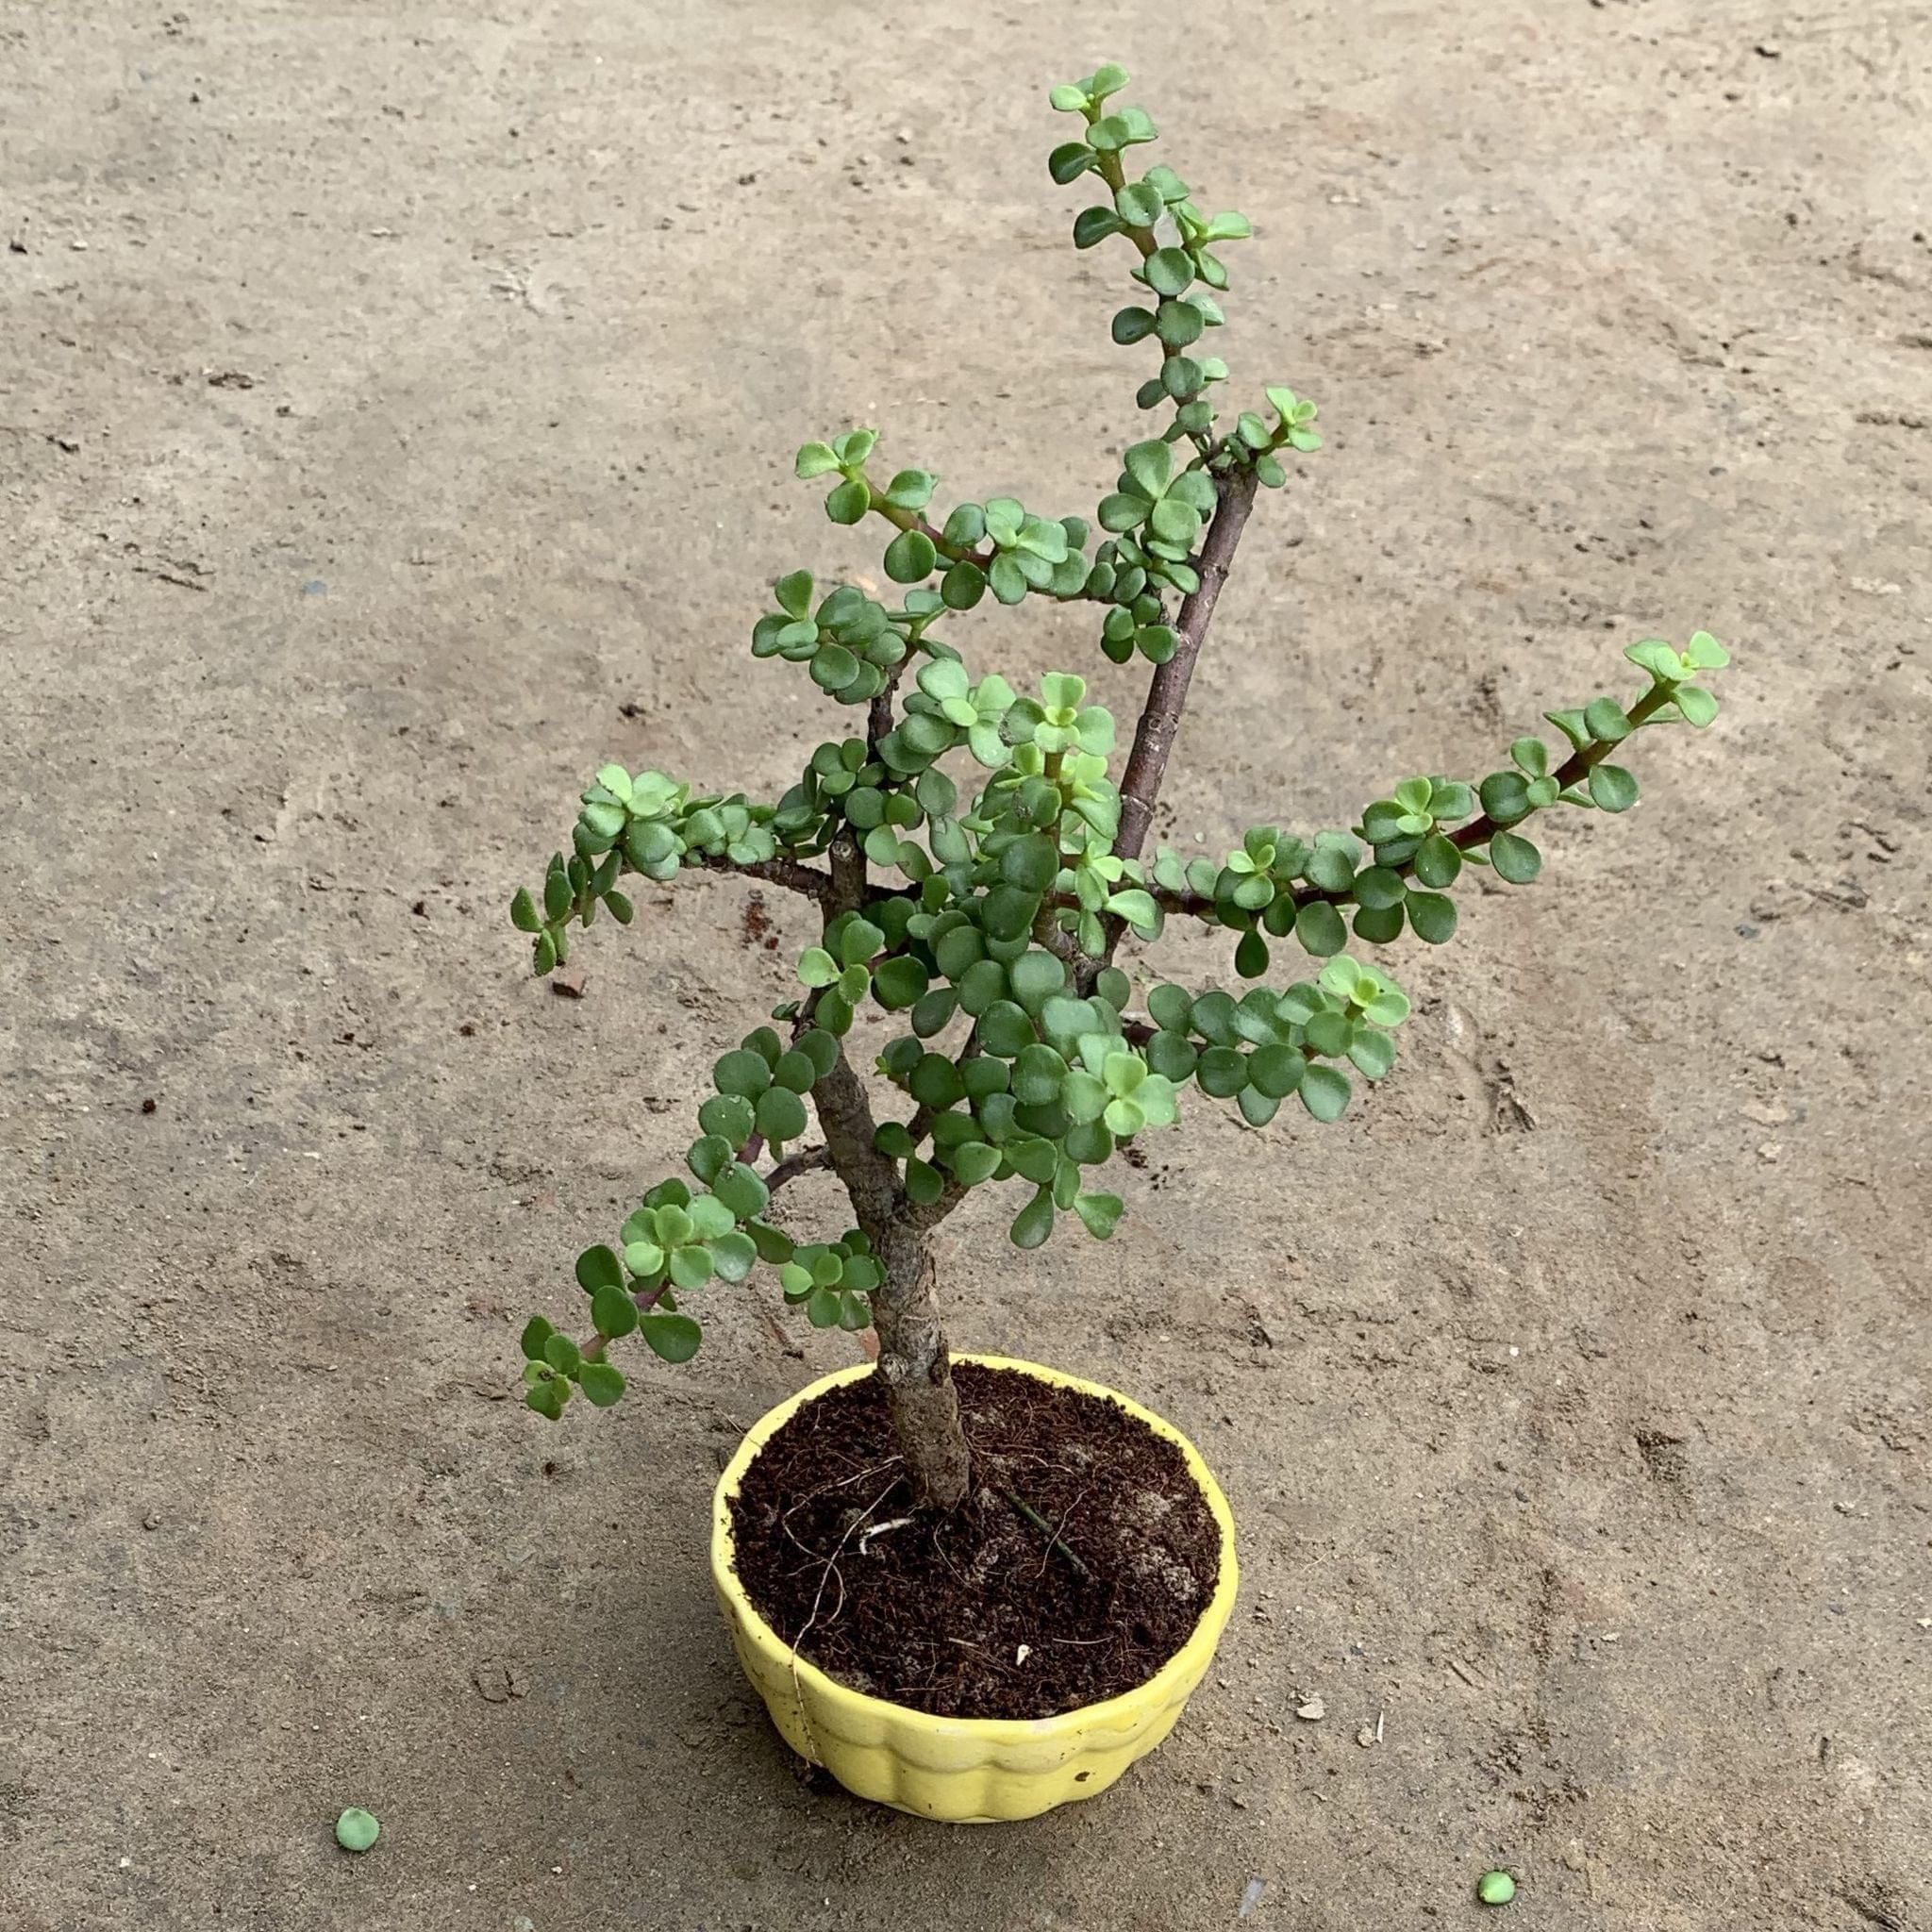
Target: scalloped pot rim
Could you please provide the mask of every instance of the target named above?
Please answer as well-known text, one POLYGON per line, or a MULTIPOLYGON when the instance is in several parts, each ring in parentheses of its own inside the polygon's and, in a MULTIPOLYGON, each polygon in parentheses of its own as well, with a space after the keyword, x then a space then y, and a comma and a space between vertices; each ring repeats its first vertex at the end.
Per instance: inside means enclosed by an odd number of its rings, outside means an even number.
POLYGON ((729 1505, 757 1454, 799 1408, 826 1391, 874 1372, 863 1363, 821 1377, 772 1409, 748 1432, 719 1480, 714 1496, 711 1550, 712 1578, 741 1664, 782 1735, 802 1757, 824 1767, 855 1793, 935 1820, 980 1823, 1024 1818, 1102 1791, 1165 1738, 1211 1661, 1240 1587, 1233 1516, 1224 1493, 1194 1445, 1167 1421, 1106 1386, 1026 1361, 993 1355, 959 1354, 955 1360, 1023 1374, 1113 1402, 1178 1446, 1221 1530, 1220 1570, 1215 1590, 1187 1642, 1146 1682, 1103 1702, 1037 1720, 944 1718, 908 1708, 844 1686, 792 1652, 754 1607, 736 1574, 729 1505))

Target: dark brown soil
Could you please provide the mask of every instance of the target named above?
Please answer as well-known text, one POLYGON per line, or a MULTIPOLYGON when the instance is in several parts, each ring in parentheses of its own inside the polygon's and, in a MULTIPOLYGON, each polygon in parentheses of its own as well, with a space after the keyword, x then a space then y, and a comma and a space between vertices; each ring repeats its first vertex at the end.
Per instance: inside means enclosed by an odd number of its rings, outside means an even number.
POLYGON ((732 1507, 740 1576, 766 1622, 813 1663, 853 1688, 941 1716, 1039 1719, 1117 1695, 1143 1683, 1183 1645, 1211 1596, 1219 1573, 1220 1530, 1177 1447, 1114 1403, 1008 1371, 962 1363, 955 1372, 978 1484, 966 1507, 945 1519, 912 1518, 881 1384, 870 1376, 831 1391, 801 1408, 758 1454, 732 1507))

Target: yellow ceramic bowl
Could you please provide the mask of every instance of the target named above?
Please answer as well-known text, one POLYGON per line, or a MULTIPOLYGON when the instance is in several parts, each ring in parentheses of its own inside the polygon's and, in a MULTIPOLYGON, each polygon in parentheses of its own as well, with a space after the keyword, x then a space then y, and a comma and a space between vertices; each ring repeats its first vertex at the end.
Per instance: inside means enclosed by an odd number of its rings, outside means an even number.
POLYGON ((751 1429, 724 1473, 715 1492, 711 1557, 714 1580, 740 1661, 784 1738, 799 1755, 827 1770, 857 1795, 949 1824, 1024 1819, 1103 1791, 1166 1737, 1205 1673, 1233 1607, 1238 1583, 1232 1512, 1194 1445, 1163 1420, 1103 1387, 1026 1362, 988 1356, 961 1356, 955 1358, 1021 1373, 1113 1401, 1179 1446, 1221 1528, 1221 1567, 1214 1593, 1187 1643, 1147 1682, 1116 1698, 1042 1720, 965 1720, 927 1715, 844 1687, 795 1654, 769 1626, 750 1602, 736 1574, 729 1503, 763 1444, 805 1402, 872 1371, 861 1364, 822 1378, 770 1411, 751 1429))

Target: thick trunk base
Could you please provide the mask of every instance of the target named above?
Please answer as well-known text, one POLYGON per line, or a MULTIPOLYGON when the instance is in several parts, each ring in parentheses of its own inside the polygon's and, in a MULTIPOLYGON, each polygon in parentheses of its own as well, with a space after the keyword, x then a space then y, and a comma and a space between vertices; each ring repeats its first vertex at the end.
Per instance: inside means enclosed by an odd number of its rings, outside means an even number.
POLYGON ((948 1349, 934 1293, 935 1267, 925 1231, 894 1227, 879 1246, 885 1279, 872 1299, 879 1347, 877 1371, 889 1389, 893 1424, 918 1507, 950 1509, 966 1500, 972 1482, 971 1457, 961 1424, 948 1349))

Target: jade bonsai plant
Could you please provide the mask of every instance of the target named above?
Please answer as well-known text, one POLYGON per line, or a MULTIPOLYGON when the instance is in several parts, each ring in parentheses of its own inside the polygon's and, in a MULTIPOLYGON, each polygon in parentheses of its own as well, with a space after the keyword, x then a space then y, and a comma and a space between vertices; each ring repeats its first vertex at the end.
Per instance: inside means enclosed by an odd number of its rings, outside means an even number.
POLYGON ((700 1346, 699 1309, 763 1265, 813 1325, 873 1328, 911 1507, 953 1510, 974 1484, 935 1280, 932 1230, 975 1193, 996 1196, 1019 1248, 1038 1248, 1067 1220, 1104 1241, 1124 1213, 1100 1170, 1142 1134, 1172 1126, 1197 1092, 1264 1129, 1287 1101, 1324 1123, 1391 1070, 1408 999, 1370 957, 1407 935, 1441 946, 1457 928, 1457 888, 1474 865, 1527 887, 1542 864, 1526 823, 1562 808, 1625 813, 1639 796, 1624 744, 1653 725, 1709 725, 1718 705, 1699 678, 1727 659, 1708 634, 1630 645, 1642 688, 1545 713, 1552 735, 1518 737, 1500 768, 1481 776, 1405 775, 1347 826, 1300 835, 1258 824, 1219 861, 1146 849, 1151 818, 1220 593, 1260 492, 1322 446, 1314 404, 1284 386, 1264 389, 1265 409, 1227 403, 1228 367, 1205 346, 1223 324, 1224 248, 1251 231, 1240 213, 1208 213, 1172 167, 1139 165, 1157 129, 1141 108, 1114 105, 1127 76, 1111 65, 1050 95, 1076 130, 1048 159, 1053 180, 1092 192, 1073 225, 1075 247, 1117 246, 1134 286, 1110 332, 1151 358, 1136 398, 1153 432, 1124 449, 1118 480, 1088 523, 996 495, 941 508, 933 473, 880 464, 876 432, 860 427, 798 450, 796 475, 829 482, 826 514, 843 526, 880 519, 894 603, 799 569, 778 577, 751 635, 752 656, 796 667, 852 717, 775 802, 608 764, 583 793, 571 845, 511 907, 543 975, 566 960, 574 926, 634 918, 625 874, 667 883, 688 869, 733 874, 801 895, 818 925, 795 962, 800 990, 717 1060, 682 1175, 652 1187, 615 1239, 576 1257, 590 1320, 575 1335, 539 1315, 523 1332, 527 1404, 555 1419, 575 1394, 607 1407, 625 1386, 608 1348, 635 1333, 661 1358, 681 1363, 700 1346), (1010 608, 1039 598, 1091 607, 1105 658, 1152 668, 1123 769, 1112 717, 1071 671, 1020 691, 981 660, 977 630, 987 600, 1010 608), (1226 933, 1241 991, 1136 983, 1123 951, 1179 918, 1226 933), (857 1224, 832 1238, 802 1241, 774 1224, 773 1198, 801 1174, 836 1175, 857 1224))

